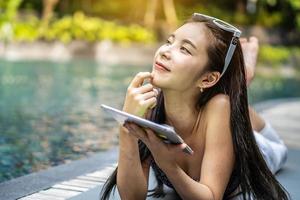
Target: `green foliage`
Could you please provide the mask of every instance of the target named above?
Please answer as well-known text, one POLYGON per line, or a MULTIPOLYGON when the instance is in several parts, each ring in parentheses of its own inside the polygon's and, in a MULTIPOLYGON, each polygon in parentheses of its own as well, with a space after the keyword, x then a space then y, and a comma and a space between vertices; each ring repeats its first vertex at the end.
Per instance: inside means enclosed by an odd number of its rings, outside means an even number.
POLYGON ((283 21, 283 16, 281 12, 276 12, 270 13, 264 10, 262 10, 258 12, 256 19, 256 24, 258 24, 265 27, 272 28, 270 27, 280 26, 283 21))
POLYGON ((22 0, 0 0, 0 40, 2 40, 5 42, 11 40, 12 34, 12 27, 11 22, 14 21, 17 15, 18 8, 22 2, 22 0))
MULTIPOLYGON (((300 0, 263 0, 260 4, 259 3, 261 12, 265 13, 268 12, 269 14, 273 14, 276 9, 275 14, 276 12, 278 16, 276 21, 280 21, 280 25, 282 25, 294 28, 299 31, 300 31, 300 25, 299 21, 300 15, 300 0), (273 11, 269 13, 266 8, 266 5, 272 7, 273 11)), ((273 19, 263 15, 262 16, 257 18, 262 20, 264 21, 273 20, 275 19, 273 17, 273 19)))
POLYGON ((22 2, 22 0, 0 0, 0 25, 5 21, 9 21, 16 17, 18 9, 18 8, 22 2))
POLYGON ((297 11, 296 18, 297 29, 300 31, 300 0, 289 0, 290 3, 293 8, 293 9, 297 11))
POLYGON ((294 9, 299 11, 300 7, 300 1, 298 0, 288 0, 288 1, 293 8, 294 9))
POLYGON ((203 5, 205 4, 200 4, 193 7, 178 7, 178 12, 180 13, 184 13, 183 16, 179 16, 183 20, 185 20, 187 16, 186 16, 188 13, 188 17, 191 13, 198 12, 210 15, 224 20, 234 24, 243 25, 249 25, 251 24, 260 25, 264 27, 275 27, 275 26, 279 27, 282 22, 283 18, 283 13, 278 11, 279 12, 271 12, 273 13, 268 12, 264 9, 260 9, 257 13, 256 15, 250 15, 246 13, 236 12, 234 12, 230 10, 223 9, 213 4, 203 5))
POLYGON ((284 65, 290 63, 296 67, 300 64, 300 48, 298 47, 288 47, 278 46, 262 45, 260 49, 259 56, 259 60, 260 62, 268 65, 278 67, 276 66, 284 65))
POLYGON ((183 0, 178 0, 176 5, 176 9, 180 19, 184 20, 188 17, 194 12, 198 12, 214 16, 225 20, 231 23, 244 26, 255 25, 259 25, 263 27, 272 28, 277 28, 291 30, 300 31, 300 0, 266 0, 256 1, 255 8, 256 8, 254 13, 247 12, 247 6, 246 1, 242 1, 232 0, 218 0, 214 1, 202 0, 194 1, 196 0, 189 0, 189 5, 183 0))
POLYGON ((65 16, 59 19, 55 19, 50 22, 48 26, 44 26, 40 20, 36 17, 32 16, 27 19, 23 21, 13 21, 12 26, 12 39, 16 41, 24 41, 31 42, 36 40, 41 39, 48 41, 53 41, 58 40, 64 43, 68 43, 73 40, 81 40, 91 42, 101 41, 106 39, 111 40, 115 42, 126 43, 134 42, 151 43, 155 41, 155 37, 154 33, 144 28, 139 25, 133 24, 127 25, 121 25, 115 22, 109 21, 94 17, 89 17, 85 15, 81 12, 77 12, 72 16, 65 16))
POLYGON ((13 24, 13 39, 17 40, 18 41, 29 41, 31 42, 37 40, 39 37, 39 30, 38 32, 39 21, 36 17, 32 17, 28 20, 23 22, 17 22, 13 24))

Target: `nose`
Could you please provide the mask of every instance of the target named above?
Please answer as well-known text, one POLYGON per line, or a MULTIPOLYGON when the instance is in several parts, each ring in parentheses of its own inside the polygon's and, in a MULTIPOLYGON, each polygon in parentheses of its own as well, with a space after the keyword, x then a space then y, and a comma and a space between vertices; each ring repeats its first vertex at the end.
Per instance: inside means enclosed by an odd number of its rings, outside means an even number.
POLYGON ((171 57, 171 47, 169 46, 166 46, 162 47, 159 51, 159 56, 163 59, 169 60, 171 57))

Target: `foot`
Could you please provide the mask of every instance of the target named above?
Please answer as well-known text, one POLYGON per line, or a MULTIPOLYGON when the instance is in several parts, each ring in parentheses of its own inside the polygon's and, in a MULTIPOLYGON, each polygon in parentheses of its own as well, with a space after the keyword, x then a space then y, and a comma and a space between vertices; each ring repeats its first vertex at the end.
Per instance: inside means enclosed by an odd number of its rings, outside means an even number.
POLYGON ((244 60, 246 69, 246 79, 247 85, 248 87, 254 77, 255 73, 255 68, 257 63, 257 59, 259 47, 258 39, 257 38, 252 36, 252 37, 249 38, 249 40, 246 38, 241 38, 240 41, 243 53, 244 60))

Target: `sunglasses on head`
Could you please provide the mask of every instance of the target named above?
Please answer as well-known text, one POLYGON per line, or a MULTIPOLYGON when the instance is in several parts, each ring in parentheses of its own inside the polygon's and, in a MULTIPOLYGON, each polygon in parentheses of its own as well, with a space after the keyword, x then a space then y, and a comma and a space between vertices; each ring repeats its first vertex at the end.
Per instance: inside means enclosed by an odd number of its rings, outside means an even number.
POLYGON ((239 38, 242 32, 238 29, 232 25, 224 21, 211 16, 206 15, 198 13, 194 13, 193 16, 193 18, 198 19, 203 19, 210 20, 217 26, 223 30, 233 33, 232 39, 231 40, 230 45, 227 51, 224 64, 223 70, 221 74, 222 77, 228 67, 229 64, 231 60, 237 44, 239 38))

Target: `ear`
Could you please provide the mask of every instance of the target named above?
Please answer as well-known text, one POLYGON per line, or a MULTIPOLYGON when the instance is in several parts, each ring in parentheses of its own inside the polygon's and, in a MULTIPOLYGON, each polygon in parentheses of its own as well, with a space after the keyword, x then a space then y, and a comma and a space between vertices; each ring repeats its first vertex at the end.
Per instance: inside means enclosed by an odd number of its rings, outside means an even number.
POLYGON ((204 89, 209 88, 213 86, 217 83, 220 78, 220 73, 216 71, 212 72, 208 72, 202 75, 197 84, 197 87, 204 89))

